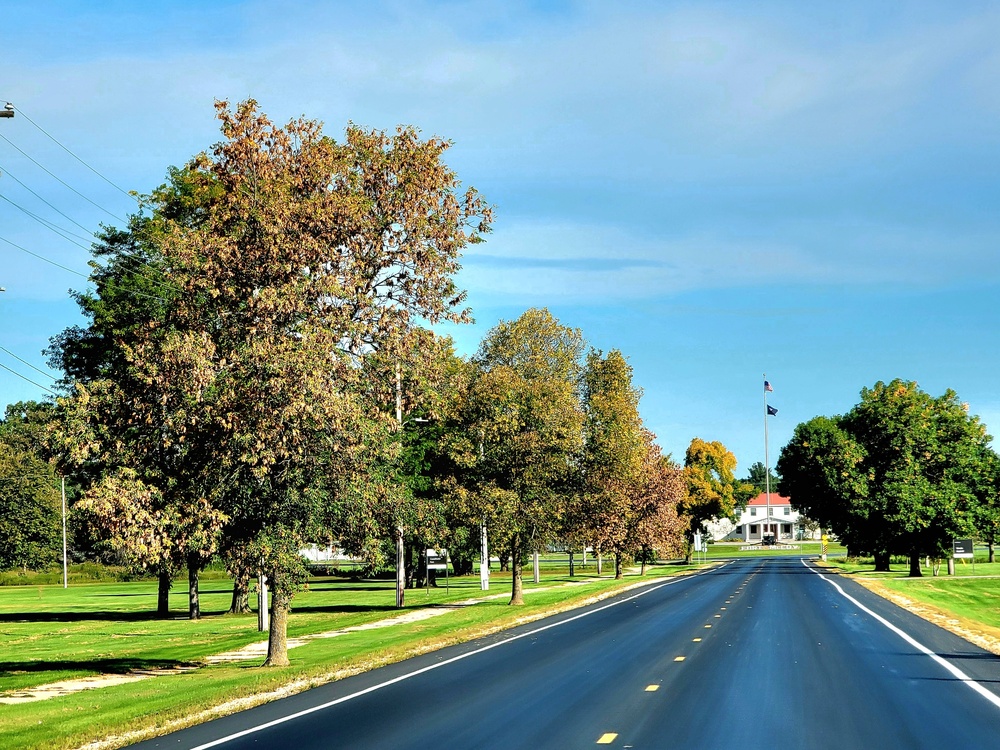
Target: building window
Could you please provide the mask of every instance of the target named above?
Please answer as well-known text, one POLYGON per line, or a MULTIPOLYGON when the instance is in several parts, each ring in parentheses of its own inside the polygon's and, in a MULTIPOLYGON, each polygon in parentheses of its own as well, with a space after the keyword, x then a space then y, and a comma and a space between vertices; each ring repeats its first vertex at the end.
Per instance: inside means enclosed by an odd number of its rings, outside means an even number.
POLYGON ((756 524, 751 524, 750 527, 750 534, 757 534, 758 532, 758 525, 756 524))
POLYGON ((791 524, 782 524, 782 532, 787 534, 791 534, 791 524))
POLYGON ((743 532, 743 526, 741 525, 735 528, 734 532, 740 534, 744 533, 743 532))
POLYGON ((790 515, 790 507, 785 507, 784 510, 784 515, 786 516, 790 515))
POLYGON ((750 508, 750 515, 752 516, 756 516, 756 508, 752 508, 754 507, 750 508))

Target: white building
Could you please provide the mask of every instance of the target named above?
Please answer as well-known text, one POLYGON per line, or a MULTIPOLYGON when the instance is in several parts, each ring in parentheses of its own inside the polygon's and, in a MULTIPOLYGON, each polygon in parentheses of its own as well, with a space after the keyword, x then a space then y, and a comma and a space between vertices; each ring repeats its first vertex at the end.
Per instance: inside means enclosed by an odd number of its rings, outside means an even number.
POLYGON ((727 540, 737 540, 749 543, 760 543, 764 536, 771 536, 778 543, 818 537, 819 531, 812 532, 808 530, 805 518, 792 508, 789 498, 773 493, 769 495, 762 493, 750 501, 735 524, 727 519, 707 524, 709 532, 716 541, 727 540))

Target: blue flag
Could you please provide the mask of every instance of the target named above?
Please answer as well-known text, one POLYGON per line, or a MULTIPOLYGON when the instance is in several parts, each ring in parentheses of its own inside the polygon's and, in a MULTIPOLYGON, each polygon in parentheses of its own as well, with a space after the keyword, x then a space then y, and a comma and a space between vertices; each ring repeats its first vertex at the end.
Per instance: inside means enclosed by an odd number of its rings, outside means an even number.
POLYGON ((773 416, 777 415, 778 411, 776 408, 770 405, 767 405, 767 413, 769 416, 773 416))

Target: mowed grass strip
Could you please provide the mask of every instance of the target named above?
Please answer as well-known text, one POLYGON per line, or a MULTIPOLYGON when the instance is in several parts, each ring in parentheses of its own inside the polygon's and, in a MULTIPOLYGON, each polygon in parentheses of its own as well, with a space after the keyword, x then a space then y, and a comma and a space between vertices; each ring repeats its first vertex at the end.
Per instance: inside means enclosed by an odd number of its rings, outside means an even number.
MULTIPOLYGON (((458 643, 583 603, 597 595, 608 594, 643 579, 631 574, 621 581, 596 576, 593 563, 570 580, 566 570, 549 561, 540 585, 525 581, 529 594, 525 607, 508 607, 510 576, 494 573, 489 593, 480 590, 478 576, 451 579, 447 588, 407 590, 407 611, 500 594, 497 598, 426 620, 312 640, 290 651, 291 667, 260 670, 258 661, 207 666, 185 674, 151 677, 136 683, 84 691, 32 703, 0 705, 0 748, 70 748, 111 736, 126 737, 119 744, 136 741, 138 734, 192 722, 195 715, 242 698, 252 705, 256 697, 293 684, 295 690, 369 669, 452 643, 458 643)), ((231 594, 228 580, 202 582, 202 620, 191 621, 185 618, 186 586, 171 595, 172 619, 158 620, 151 615, 157 591, 153 582, 81 585, 64 590, 60 586, 0 587, 0 619, 5 647, 0 663, 0 690, 7 692, 79 676, 199 663, 206 657, 266 639, 256 628, 256 615, 226 616, 231 594)), ((289 638, 364 624, 397 616, 392 580, 313 579, 295 598, 289 624, 289 638)), ((686 566, 659 566, 648 569, 647 579, 689 571, 686 566)))

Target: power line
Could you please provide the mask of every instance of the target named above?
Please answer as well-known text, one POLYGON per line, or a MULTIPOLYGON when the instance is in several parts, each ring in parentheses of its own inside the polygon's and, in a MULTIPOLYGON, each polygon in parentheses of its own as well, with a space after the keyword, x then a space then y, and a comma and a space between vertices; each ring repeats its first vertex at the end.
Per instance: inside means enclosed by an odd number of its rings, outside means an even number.
POLYGON ((89 250, 89 246, 79 243, 75 238, 86 241, 86 239, 74 234, 39 216, 1 194, 0 199, 2 199, 62 238, 85 250, 89 250))
POLYGON ((0 138, 11 146, 54 179, 77 195, 116 220, 127 223, 127 220, 120 217, 101 206, 68 184, 49 170, 7 138, 0 133, 0 138))
POLYGON ((99 177, 123 194, 131 198, 141 205, 141 201, 134 195, 125 190, 104 175, 82 159, 57 139, 42 128, 36 123, 18 106, 15 110, 37 129, 58 145, 65 151, 99 177))
POLYGON ((0 345, 0 350, 39 373, 49 378, 54 382, 58 380, 57 378, 35 366, 20 357, 4 347, 0 345))
POLYGON ((0 237, 0 241, 4 242, 27 254, 39 259, 68 272, 88 280, 90 277, 73 269, 51 260, 37 253, 31 251, 1 236, 0 237))
POLYGON ((56 392, 39 383, 36 382, 1 363, 0 362, 0 367, 8 371, 18 377, 55 396, 59 396, 56 392))
POLYGON ((8 170, 4 169, 0 164, 0 173, 12 179, 37 198, 90 236, 94 236, 94 233, 81 224, 74 220, 36 192, 20 180, 8 170))

